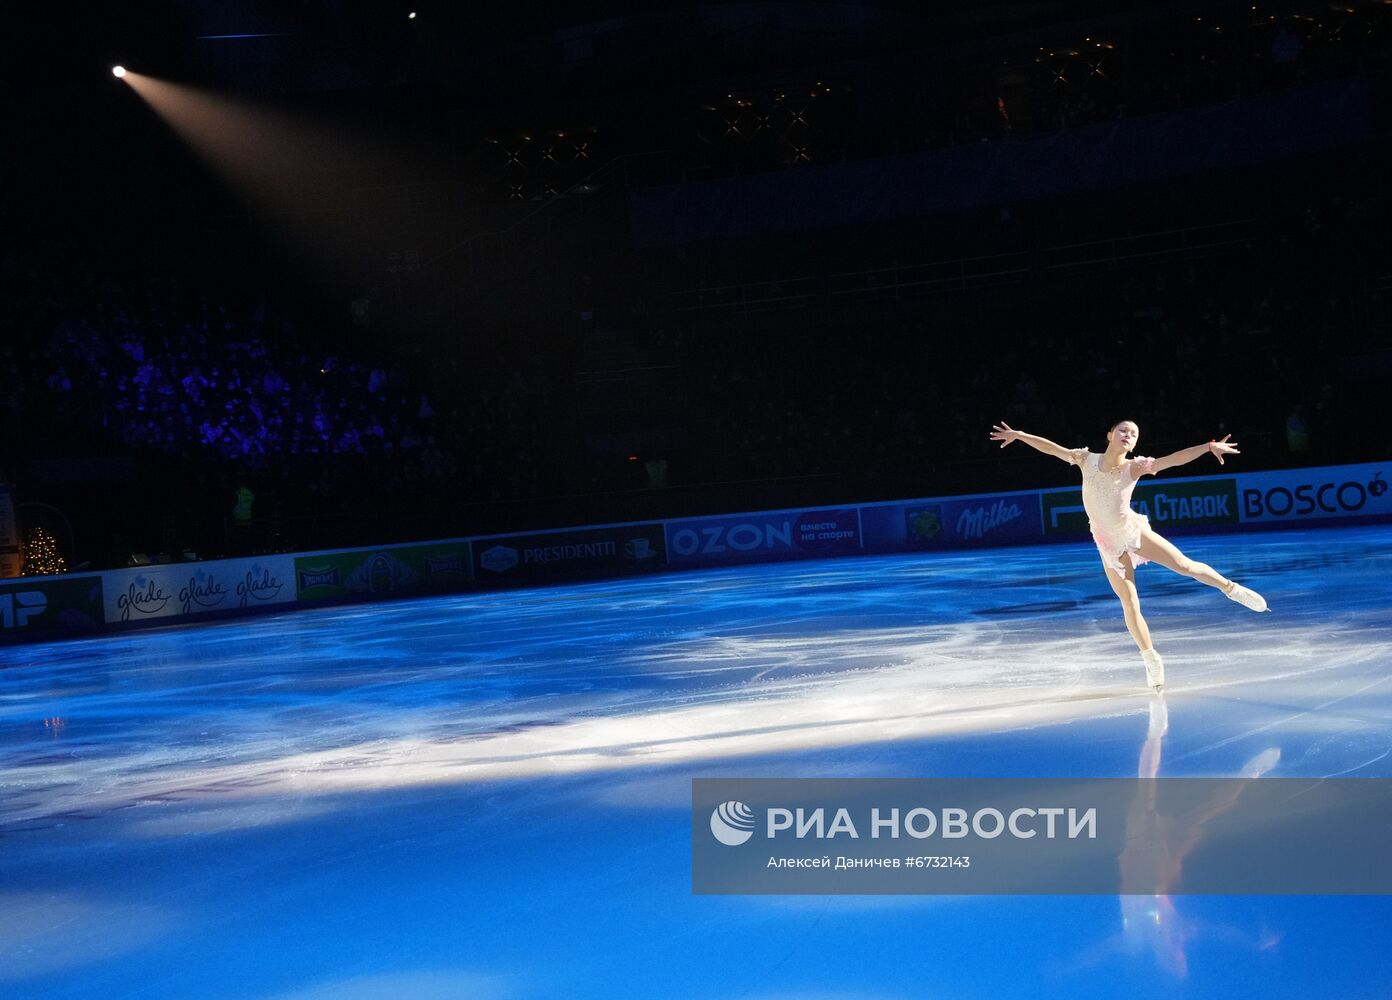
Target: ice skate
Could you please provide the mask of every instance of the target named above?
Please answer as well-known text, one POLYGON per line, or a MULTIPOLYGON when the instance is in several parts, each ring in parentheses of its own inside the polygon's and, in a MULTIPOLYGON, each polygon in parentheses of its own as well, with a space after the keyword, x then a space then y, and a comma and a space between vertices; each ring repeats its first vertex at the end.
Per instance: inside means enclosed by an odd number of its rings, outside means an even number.
POLYGON ((1227 597, 1256 612, 1265 612, 1269 610, 1266 600, 1259 594, 1233 581, 1223 591, 1227 597))
POLYGON ((1147 680, 1148 685, 1154 690, 1159 691, 1164 685, 1164 666, 1162 658, 1154 648, 1141 651, 1141 656, 1145 665, 1147 680))

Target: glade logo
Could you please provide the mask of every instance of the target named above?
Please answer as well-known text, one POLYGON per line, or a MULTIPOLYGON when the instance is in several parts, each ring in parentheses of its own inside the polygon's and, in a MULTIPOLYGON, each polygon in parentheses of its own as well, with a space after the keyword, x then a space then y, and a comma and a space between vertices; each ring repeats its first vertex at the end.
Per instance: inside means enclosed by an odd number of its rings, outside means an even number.
POLYGON ((242 581, 237 584, 236 589, 239 607, 246 607, 249 599, 259 601, 268 601, 276 599, 284 584, 267 568, 254 563, 242 581))
POLYGON ((31 619, 44 613, 47 607, 46 595, 40 591, 12 591, 0 595, 0 628, 22 628, 28 625, 31 619))
POLYGON ((162 589, 155 580, 139 575, 129 585, 127 592, 118 597, 116 603, 121 613, 120 617, 122 622, 130 620, 132 611, 142 615, 158 614, 170 600, 171 595, 162 589))
POLYGON ((201 571, 191 578, 187 585, 181 589, 178 596, 183 614, 190 613, 192 605, 196 603, 200 608, 215 608, 220 605, 228 593, 227 589, 222 583, 205 571, 201 571))
POLYGON ((1264 492, 1259 489, 1243 489, 1243 512, 1245 517, 1307 515, 1320 511, 1331 514, 1361 511, 1370 498, 1381 498, 1387 491, 1388 485, 1379 471, 1365 486, 1357 481, 1348 481, 1338 484, 1327 482, 1319 484, 1305 483, 1297 485, 1293 490, 1280 486, 1272 487, 1264 492))
POLYGON ((738 846, 749 840, 755 827, 754 813, 747 805, 741 802, 731 800, 723 803, 711 812, 710 825, 712 833, 720 843, 729 846, 738 846))
POLYGON ((716 554, 732 551, 747 552, 762 549, 792 548, 793 520, 785 520, 780 524, 741 523, 729 526, 710 525, 696 529, 683 527, 672 534, 671 547, 677 555, 716 554))
POLYGON ((480 558, 480 563, 484 568, 496 573, 505 572, 515 567, 518 563, 518 553, 515 549, 501 545, 497 545, 484 552, 480 558))
POLYGON ((1023 512, 1019 506, 1013 503, 1007 505, 1004 500, 997 500, 993 505, 964 509, 959 516, 957 526, 958 535, 964 539, 981 539, 988 533, 1001 525, 1021 517, 1023 512))

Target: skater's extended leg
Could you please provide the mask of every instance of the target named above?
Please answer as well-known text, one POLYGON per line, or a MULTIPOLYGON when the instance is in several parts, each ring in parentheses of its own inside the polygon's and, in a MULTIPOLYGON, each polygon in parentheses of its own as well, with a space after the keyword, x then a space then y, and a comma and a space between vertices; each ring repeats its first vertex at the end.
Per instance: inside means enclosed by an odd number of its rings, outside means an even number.
POLYGON ((1188 558, 1175 546, 1149 528, 1144 528, 1141 534, 1140 555, 1175 572, 1227 592, 1232 582, 1218 573, 1208 564, 1188 558))
POLYGON ((1141 614, 1138 595, 1135 585, 1135 571, 1128 555, 1122 555, 1121 560, 1125 570, 1125 577, 1111 569, 1104 569, 1108 581, 1121 603, 1128 630, 1141 651, 1151 648, 1152 643, 1147 624, 1141 614))
POLYGON ((1189 558, 1171 543, 1147 527, 1142 529, 1139 549, 1142 556, 1171 570, 1216 588, 1233 600, 1255 611, 1261 612, 1269 610, 1265 599, 1259 594, 1219 574, 1206 564, 1189 558))

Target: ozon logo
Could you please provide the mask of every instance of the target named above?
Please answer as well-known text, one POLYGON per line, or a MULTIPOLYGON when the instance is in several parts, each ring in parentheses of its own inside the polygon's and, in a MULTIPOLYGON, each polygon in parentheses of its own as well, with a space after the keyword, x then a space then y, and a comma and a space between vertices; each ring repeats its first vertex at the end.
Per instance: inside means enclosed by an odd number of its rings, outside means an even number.
POLYGON ((791 520, 786 520, 780 525, 771 524, 743 523, 730 526, 710 525, 699 529, 683 528, 673 533, 670 547, 677 555, 688 556, 699 554, 718 554, 730 551, 748 552, 760 549, 791 548, 793 525, 791 520))
POLYGON ((738 846, 749 840, 752 835, 755 824, 753 811, 744 803, 732 800, 723 803, 711 812, 710 825, 712 833, 719 842, 727 846, 738 846))
POLYGON ((1266 490, 1250 489, 1243 490, 1243 511, 1246 518, 1299 516, 1325 514, 1354 513, 1362 510, 1367 504, 1370 496, 1377 499, 1386 493, 1388 486, 1380 471, 1366 484, 1350 480, 1342 483, 1300 484, 1291 489, 1279 485, 1266 490))

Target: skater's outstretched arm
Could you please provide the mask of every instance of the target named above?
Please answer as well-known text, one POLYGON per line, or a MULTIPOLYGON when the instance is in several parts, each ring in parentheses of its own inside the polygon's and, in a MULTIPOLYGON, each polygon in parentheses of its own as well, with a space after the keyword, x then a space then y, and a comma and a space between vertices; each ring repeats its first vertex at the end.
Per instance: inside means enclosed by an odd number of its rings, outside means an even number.
POLYGON ((1166 469, 1188 463, 1206 454, 1212 454, 1220 464, 1224 464, 1224 455, 1239 454, 1236 443, 1229 443, 1230 433, 1222 439, 1181 450, 1160 458, 1156 458, 1147 471, 1154 473, 1158 473, 1166 469))
POLYGON ((1008 424, 1002 422, 994 426, 989 439, 1001 442, 1002 448, 1017 440, 1022 442, 1037 450, 1073 465, 1076 460, 1073 452, 1045 438, 1011 429, 1008 424))

